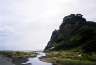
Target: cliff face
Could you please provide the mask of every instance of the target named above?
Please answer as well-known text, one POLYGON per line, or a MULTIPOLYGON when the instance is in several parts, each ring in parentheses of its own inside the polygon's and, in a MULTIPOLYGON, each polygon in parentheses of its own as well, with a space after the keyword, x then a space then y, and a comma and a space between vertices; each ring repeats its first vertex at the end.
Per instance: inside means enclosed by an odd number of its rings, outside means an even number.
MULTIPOLYGON (((87 50, 87 45, 91 46, 90 45, 90 43, 92 47, 90 47, 92 52, 95 44, 96 47, 95 42, 96 44, 95 39, 96 41, 96 23, 91 21, 86 21, 85 17, 84 19, 83 16, 80 14, 72 14, 70 15, 69 15, 65 17, 64 18, 62 23, 59 28, 59 30, 54 30, 51 37, 50 42, 49 40, 47 47, 46 45, 45 51, 56 50, 66 50, 75 48, 80 47, 81 49, 85 49, 86 48, 87 50)), ((90 50, 89 47, 88 50, 90 50)))

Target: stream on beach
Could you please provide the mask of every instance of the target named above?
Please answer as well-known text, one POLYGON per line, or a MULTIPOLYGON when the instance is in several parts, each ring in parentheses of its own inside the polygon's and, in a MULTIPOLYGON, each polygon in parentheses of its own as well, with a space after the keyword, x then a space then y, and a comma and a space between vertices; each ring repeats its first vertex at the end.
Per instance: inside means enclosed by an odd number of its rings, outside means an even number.
POLYGON ((32 58, 28 58, 28 61, 24 63, 21 64, 24 65, 22 64, 26 65, 52 65, 52 63, 51 63, 40 61, 39 57, 46 56, 46 54, 42 52, 38 52, 38 55, 36 57, 32 58))

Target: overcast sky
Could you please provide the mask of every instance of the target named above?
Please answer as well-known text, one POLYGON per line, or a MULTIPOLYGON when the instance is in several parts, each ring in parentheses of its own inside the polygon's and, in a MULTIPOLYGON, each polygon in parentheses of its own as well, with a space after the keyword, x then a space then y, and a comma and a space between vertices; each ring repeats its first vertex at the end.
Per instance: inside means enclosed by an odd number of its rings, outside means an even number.
POLYGON ((62 22, 63 17, 72 13, 80 13, 84 15, 87 19, 88 20, 96 21, 96 0, 0 0, 0 49, 3 50, 40 50, 44 49, 44 48, 47 44, 47 43, 50 39, 52 32, 54 29, 58 29, 59 26, 62 22))

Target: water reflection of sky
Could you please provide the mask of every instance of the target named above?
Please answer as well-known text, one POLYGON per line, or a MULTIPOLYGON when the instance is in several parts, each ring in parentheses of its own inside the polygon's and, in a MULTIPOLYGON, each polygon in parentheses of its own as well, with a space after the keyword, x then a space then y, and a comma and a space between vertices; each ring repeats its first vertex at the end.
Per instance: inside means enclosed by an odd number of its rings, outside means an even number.
POLYGON ((39 56, 38 54, 37 57, 33 58, 29 58, 29 62, 28 60, 25 64, 29 64, 36 65, 52 65, 52 63, 50 63, 44 62, 39 60, 39 57, 45 56, 45 53, 39 52, 39 56))
POLYGON ((39 59, 37 58, 30 59, 32 58, 28 59, 30 60, 29 63, 31 63, 33 65, 53 65, 50 63, 39 61, 39 59))

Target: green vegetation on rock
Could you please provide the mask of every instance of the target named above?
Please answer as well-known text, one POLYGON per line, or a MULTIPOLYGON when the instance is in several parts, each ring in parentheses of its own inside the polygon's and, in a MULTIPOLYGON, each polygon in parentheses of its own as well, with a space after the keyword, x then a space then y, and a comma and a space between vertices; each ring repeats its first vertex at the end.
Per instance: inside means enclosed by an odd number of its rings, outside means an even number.
POLYGON ((91 21, 86 21, 86 19, 80 14, 72 14, 70 15, 69 15, 65 17, 64 16, 63 22, 60 26, 58 30, 53 31, 50 41, 49 41, 47 46, 46 47, 44 51, 52 51, 67 50, 71 50, 75 48, 76 49, 78 49, 78 51, 82 51, 83 53, 87 53, 89 54, 93 52, 96 52, 96 23, 91 21))

